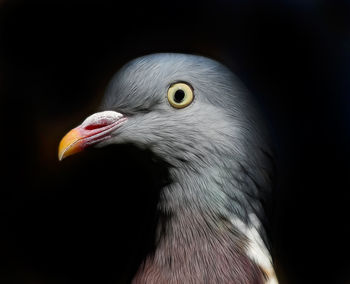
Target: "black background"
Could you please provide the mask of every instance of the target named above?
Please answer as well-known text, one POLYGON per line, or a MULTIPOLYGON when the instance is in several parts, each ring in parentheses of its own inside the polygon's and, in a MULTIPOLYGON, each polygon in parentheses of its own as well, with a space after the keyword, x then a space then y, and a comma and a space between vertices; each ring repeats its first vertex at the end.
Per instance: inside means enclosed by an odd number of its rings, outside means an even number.
POLYGON ((350 283, 349 193, 350 67, 350 5, 340 1, 200 1, 118 2, 24 1, 0 1, 1 162, 2 166, 0 209, 0 283, 118 283, 120 273, 133 256, 127 244, 131 242, 136 252, 147 237, 148 223, 145 212, 152 207, 153 194, 144 190, 153 181, 150 167, 141 161, 147 161, 148 153, 136 153, 127 147, 122 149, 91 150, 57 163, 57 146, 62 135, 96 110, 108 81, 115 71, 132 58, 149 53, 167 51, 201 54, 218 60, 230 67, 256 97, 270 124, 277 154, 278 174, 274 226, 272 232, 277 271, 282 283, 350 283))

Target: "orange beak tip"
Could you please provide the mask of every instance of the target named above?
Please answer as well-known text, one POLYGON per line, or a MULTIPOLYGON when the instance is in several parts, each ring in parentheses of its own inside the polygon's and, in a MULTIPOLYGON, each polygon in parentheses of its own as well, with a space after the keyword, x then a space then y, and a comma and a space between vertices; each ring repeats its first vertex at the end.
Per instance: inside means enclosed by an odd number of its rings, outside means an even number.
POLYGON ((78 129, 75 128, 68 132, 62 139, 59 144, 58 151, 58 160, 61 161, 65 158, 76 153, 80 152, 82 149, 82 145, 83 143, 82 138, 83 138, 81 134, 78 129))

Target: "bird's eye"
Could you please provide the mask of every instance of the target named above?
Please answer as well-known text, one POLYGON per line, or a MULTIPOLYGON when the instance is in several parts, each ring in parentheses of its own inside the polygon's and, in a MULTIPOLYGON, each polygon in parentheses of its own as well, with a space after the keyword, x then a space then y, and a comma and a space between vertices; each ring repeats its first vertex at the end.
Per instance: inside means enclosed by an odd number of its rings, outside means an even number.
POLYGON ((176 83, 172 85, 171 85, 169 89, 168 88, 168 93, 167 95, 169 103, 175 108, 183 108, 187 106, 192 102, 194 97, 192 87, 189 85, 185 83, 176 83))

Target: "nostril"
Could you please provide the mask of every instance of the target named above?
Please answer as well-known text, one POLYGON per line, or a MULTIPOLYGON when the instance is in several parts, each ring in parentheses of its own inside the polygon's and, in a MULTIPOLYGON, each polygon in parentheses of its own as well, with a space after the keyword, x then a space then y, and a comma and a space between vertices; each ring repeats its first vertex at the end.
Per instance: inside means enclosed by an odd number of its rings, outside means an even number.
POLYGON ((104 127, 110 125, 112 122, 108 120, 99 120, 101 121, 94 122, 85 126, 84 128, 87 130, 92 130, 104 127))
POLYGON ((104 112, 96 113, 92 115, 85 119, 81 125, 83 129, 87 131, 91 131, 101 129, 101 131, 104 130, 100 128, 107 128, 111 127, 120 121, 123 117, 123 115, 119 113, 112 111, 106 111, 104 112))

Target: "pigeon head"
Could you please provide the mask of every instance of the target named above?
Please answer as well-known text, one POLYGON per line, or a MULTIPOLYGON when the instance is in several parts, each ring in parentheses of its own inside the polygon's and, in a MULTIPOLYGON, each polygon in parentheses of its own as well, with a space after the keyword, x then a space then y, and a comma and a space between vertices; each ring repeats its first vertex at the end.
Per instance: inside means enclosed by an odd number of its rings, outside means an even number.
POLYGON ((238 283, 251 283, 257 279, 263 279, 260 267, 254 258, 249 262, 248 252, 243 248, 248 246, 250 227, 254 227, 260 235, 262 247, 266 239, 263 227, 264 211, 261 200, 269 193, 271 185, 271 156, 264 127, 249 94, 236 77, 223 65, 213 60, 201 56, 178 54, 154 54, 135 59, 124 66, 112 79, 107 89, 100 111, 86 118, 81 125, 70 131, 62 140, 59 147, 59 160, 72 155, 91 145, 102 147, 112 144, 133 144, 141 148, 146 148, 168 164, 172 182, 162 189, 158 210, 170 218, 160 226, 158 250, 151 259, 145 261, 145 268, 135 277, 142 283, 150 272, 161 275, 159 279, 169 281, 183 275, 179 283, 189 280, 199 283, 206 277, 218 284, 221 276, 214 272, 211 276, 198 277, 201 273, 183 271, 187 268, 174 268, 172 274, 163 271, 171 257, 176 264, 180 259, 186 263, 190 251, 197 250, 202 251, 206 240, 215 239, 230 252, 225 261, 211 255, 211 262, 205 254, 202 261, 196 258, 192 259, 202 271, 201 262, 205 266, 214 261, 211 267, 222 270, 218 265, 230 259, 238 265, 244 265, 253 275, 244 276, 242 271, 227 272, 226 278, 236 277, 238 283), (180 242, 195 243, 194 248, 179 248, 181 245, 173 245, 175 238, 180 242), (170 256, 164 252, 173 252, 170 256), (223 238, 222 231, 227 231, 223 238))
MULTIPOLYGON (((228 147, 228 151, 232 152, 232 138, 240 139, 244 135, 241 131, 250 131, 253 139, 258 138, 256 126, 248 100, 248 95, 233 76, 233 74, 222 65, 212 60, 198 56, 174 54, 156 54, 137 59, 126 65, 113 79, 107 91, 103 105, 103 109, 117 111, 128 117, 128 121, 119 130, 114 132, 113 138, 105 143, 115 143, 126 142, 135 143, 140 146, 149 148, 161 156, 169 160, 171 165, 185 160, 190 164, 196 162, 205 162, 204 156, 209 156, 215 149, 228 147)), ((244 146, 238 152, 245 151, 244 146)))
MULTIPOLYGON (((234 180, 241 189, 237 194, 246 191, 256 196, 256 187, 242 184, 241 178, 243 171, 250 171, 255 181, 266 187, 263 170, 267 167, 263 151, 270 152, 265 143, 263 128, 254 109, 249 94, 229 70, 218 62, 200 56, 177 54, 154 54, 133 60, 121 69, 112 79, 102 103, 101 111, 90 116, 61 141, 59 159, 77 152, 92 144, 101 147, 112 144, 130 143, 150 150, 172 167, 172 176, 175 181, 190 179, 194 182, 198 176, 207 177, 209 173, 217 183, 230 182, 226 187, 232 188, 234 180)), ((202 193, 203 202, 194 204, 206 206, 211 209, 217 208, 221 214, 228 208, 246 219, 246 199, 242 198, 236 206, 232 206, 232 200, 226 197, 222 188, 198 186, 199 190, 193 193, 196 199, 202 193), (212 202, 212 196, 217 202, 212 202)), ((191 193, 191 190, 185 190, 184 194, 191 193)))

